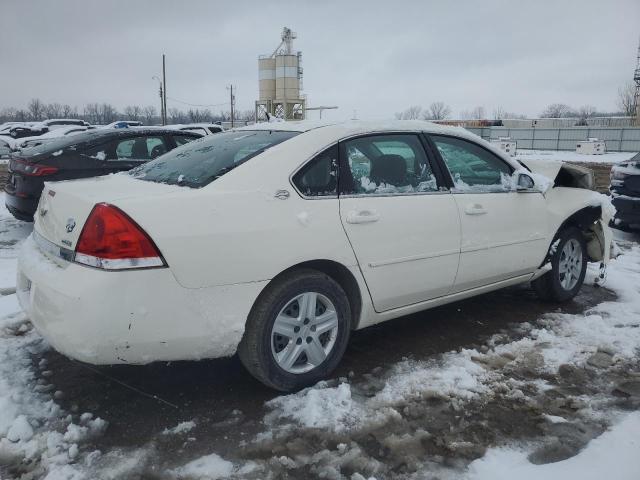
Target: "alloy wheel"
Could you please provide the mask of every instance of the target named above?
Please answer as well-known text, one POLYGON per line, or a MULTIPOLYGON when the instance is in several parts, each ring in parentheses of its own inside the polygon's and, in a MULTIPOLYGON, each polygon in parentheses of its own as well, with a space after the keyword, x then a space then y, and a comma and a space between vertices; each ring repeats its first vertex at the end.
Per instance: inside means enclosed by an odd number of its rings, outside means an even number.
POLYGON ((579 280, 581 274, 583 258, 582 248, 578 240, 571 238, 564 245, 560 255, 559 264, 559 280, 561 285, 564 290, 569 291, 575 287, 579 280))
POLYGON ((335 345, 338 332, 338 315, 332 302, 324 295, 314 292, 305 292, 288 301, 277 316, 272 327, 271 340, 271 349, 274 358, 279 367, 289 373, 299 374, 307 372, 322 364, 335 345))

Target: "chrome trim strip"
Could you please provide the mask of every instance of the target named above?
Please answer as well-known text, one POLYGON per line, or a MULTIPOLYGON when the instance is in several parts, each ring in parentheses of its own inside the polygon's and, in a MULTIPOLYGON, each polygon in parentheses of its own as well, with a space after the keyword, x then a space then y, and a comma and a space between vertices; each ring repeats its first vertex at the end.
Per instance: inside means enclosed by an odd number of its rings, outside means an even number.
POLYGON ((369 262, 368 266, 372 268, 376 268, 382 266, 386 266, 394 264, 404 263, 427 259, 434 258, 451 255, 458 254, 461 252, 457 249, 453 250, 447 250, 430 254, 418 255, 387 260, 374 262, 369 262))
POLYGON ((486 250, 508 246, 528 243, 537 241, 546 240, 546 237, 542 236, 539 236, 528 239, 504 242, 500 242, 489 245, 480 246, 464 248, 461 249, 461 253, 468 253, 478 251, 486 250))

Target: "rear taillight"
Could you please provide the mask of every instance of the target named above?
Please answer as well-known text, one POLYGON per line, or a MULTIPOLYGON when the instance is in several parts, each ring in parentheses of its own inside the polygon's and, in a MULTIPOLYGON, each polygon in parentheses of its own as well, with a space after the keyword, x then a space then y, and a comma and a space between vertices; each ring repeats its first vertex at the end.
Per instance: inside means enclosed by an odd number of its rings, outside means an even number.
POLYGON ((76 246, 75 262, 94 267, 109 270, 115 270, 164 267, 166 264, 155 244, 139 225, 120 209, 110 204, 101 203, 94 206, 83 228, 76 246))
POLYGON ((18 159, 12 159, 10 162, 10 167, 11 171, 18 173, 29 176, 46 176, 54 174, 58 172, 58 168, 46 165, 38 164, 34 163, 30 163, 24 160, 18 159))

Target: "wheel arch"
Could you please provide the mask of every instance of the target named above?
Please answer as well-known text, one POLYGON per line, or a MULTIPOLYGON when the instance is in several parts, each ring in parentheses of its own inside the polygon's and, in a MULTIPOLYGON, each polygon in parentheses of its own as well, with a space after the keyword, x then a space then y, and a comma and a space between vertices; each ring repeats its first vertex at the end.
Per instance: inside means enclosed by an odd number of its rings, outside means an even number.
MULTIPOLYGON (((566 218, 557 228, 549 246, 549 252, 561 231, 570 226, 578 228, 582 233, 585 239, 587 246, 587 254, 590 260, 595 261, 601 261, 605 255, 605 248, 601 233, 603 228, 600 221, 602 218, 602 206, 587 206, 579 209, 566 218)), ((550 255, 546 254, 543 264, 547 262, 550 255)))
POLYGON ((263 292, 275 281, 285 275, 297 270, 302 270, 309 269, 321 272, 329 276, 341 286, 347 296, 351 311, 351 330, 357 329, 360 322, 363 308, 363 302, 361 290, 357 280, 352 272, 347 267, 340 263, 333 260, 321 259, 316 259, 299 263, 291 266, 272 278, 255 300, 254 305, 258 302, 263 292))

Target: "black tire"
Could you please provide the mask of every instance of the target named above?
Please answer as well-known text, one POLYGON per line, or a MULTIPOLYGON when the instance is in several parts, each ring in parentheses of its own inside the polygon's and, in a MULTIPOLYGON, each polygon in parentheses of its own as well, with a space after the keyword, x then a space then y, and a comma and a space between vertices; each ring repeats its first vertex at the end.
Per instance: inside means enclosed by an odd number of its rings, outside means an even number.
POLYGON ((587 252, 585 239, 580 230, 575 227, 568 227, 561 230, 554 240, 553 245, 558 242, 554 252, 550 257, 552 269, 542 276, 532 282, 532 287, 539 297, 545 301, 562 302, 568 301, 577 295, 584 281, 587 264, 587 252), (567 244, 572 241, 576 241, 581 250, 581 264, 577 281, 571 288, 565 288, 562 283, 564 276, 560 271, 560 263, 564 259, 563 250, 567 244))
POLYGON ((351 310, 347 296, 339 284, 329 276, 319 271, 308 269, 301 269, 286 274, 272 282, 260 295, 250 312, 244 335, 238 347, 238 355, 245 368, 256 378, 266 385, 274 389, 287 392, 294 391, 316 383, 325 378, 336 368, 342 358, 348 342, 351 328, 351 310), (338 326, 334 344, 324 361, 309 371, 302 373, 291 373, 280 367, 275 358, 272 349, 272 330, 276 317, 295 297, 306 292, 314 292, 326 297, 332 303, 338 318, 338 326))

